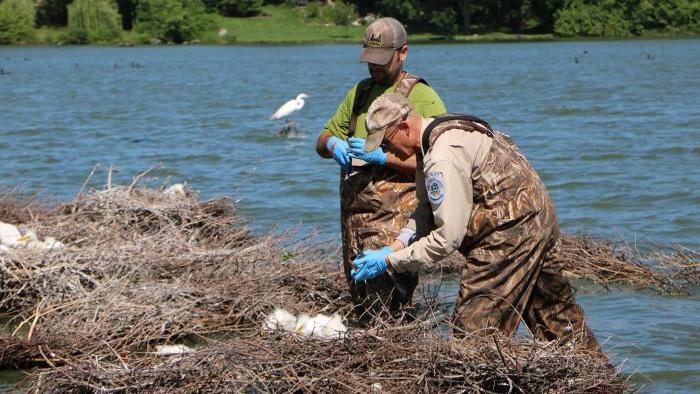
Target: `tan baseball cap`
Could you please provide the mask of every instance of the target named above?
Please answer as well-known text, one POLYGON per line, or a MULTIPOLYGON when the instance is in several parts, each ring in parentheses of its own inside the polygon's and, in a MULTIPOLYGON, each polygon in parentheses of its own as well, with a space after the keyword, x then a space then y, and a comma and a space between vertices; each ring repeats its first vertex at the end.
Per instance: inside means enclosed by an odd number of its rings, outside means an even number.
POLYGON ((384 17, 376 20, 366 28, 364 36, 364 43, 360 58, 360 62, 384 65, 388 63, 391 59, 395 50, 402 47, 407 44, 407 34, 403 25, 396 19, 388 17, 384 17))
POLYGON ((396 92, 390 92, 383 94, 373 101, 368 110, 365 120, 366 129, 368 134, 363 149, 365 151, 372 151, 377 149, 381 144, 384 139, 387 128, 401 120, 405 119, 412 109, 411 104, 405 96, 396 92))

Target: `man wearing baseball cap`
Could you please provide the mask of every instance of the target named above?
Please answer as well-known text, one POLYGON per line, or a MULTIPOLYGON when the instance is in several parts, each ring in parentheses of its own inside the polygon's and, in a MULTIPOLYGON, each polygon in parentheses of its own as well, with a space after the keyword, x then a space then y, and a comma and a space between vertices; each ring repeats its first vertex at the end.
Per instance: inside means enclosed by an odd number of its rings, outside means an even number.
POLYGON ((352 262, 362 250, 375 248, 386 244, 399 235, 401 226, 416 206, 414 178, 416 157, 400 157, 379 148, 366 152, 362 149, 367 135, 365 117, 370 103, 384 92, 396 92, 412 102, 416 111, 425 116, 432 116, 446 112, 443 102, 434 90, 421 78, 403 71, 403 67, 408 51, 406 30, 400 22, 392 18, 379 18, 366 28, 360 62, 367 63, 370 77, 361 81, 350 89, 334 114, 318 137, 316 151, 322 158, 333 158, 340 166, 341 223, 343 247, 343 264, 353 300, 358 312, 375 312, 386 307, 394 312, 410 301, 418 280, 418 275, 414 273, 380 275, 374 279, 359 283, 352 280, 350 273, 352 262))
POLYGON ((388 93, 381 96, 370 105, 366 119, 367 137, 364 149, 370 151, 383 144, 396 156, 416 155, 419 169, 416 173, 417 208, 401 233, 410 235, 407 240, 398 238, 384 248, 364 251, 354 260, 351 275, 355 281, 360 282, 388 273, 396 275, 432 266, 456 250, 466 256, 454 318, 455 325, 464 331, 486 333, 494 328, 512 336, 522 318, 536 338, 543 340, 564 339, 592 350, 600 351, 598 343, 585 322, 583 310, 577 304, 570 284, 562 275, 562 263, 555 258, 559 245, 559 229, 555 210, 545 185, 509 137, 492 129, 486 121, 467 115, 446 114, 430 118, 424 118, 411 109, 411 103, 400 94, 388 93))

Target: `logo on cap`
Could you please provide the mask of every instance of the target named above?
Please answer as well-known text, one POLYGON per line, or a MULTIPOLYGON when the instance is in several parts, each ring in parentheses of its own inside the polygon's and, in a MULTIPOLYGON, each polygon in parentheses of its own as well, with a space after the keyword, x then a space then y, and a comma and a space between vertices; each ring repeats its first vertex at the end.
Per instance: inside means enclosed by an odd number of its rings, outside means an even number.
POLYGON ((371 33, 366 45, 369 47, 381 47, 382 45, 382 37, 381 33, 371 33))

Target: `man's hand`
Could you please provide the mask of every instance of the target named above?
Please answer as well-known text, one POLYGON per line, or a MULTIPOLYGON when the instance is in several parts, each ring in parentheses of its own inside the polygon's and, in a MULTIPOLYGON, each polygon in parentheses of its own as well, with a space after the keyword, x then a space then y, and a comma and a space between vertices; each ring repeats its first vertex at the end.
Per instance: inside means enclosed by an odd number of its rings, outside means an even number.
POLYGON ((354 269, 350 271, 352 278, 357 282, 377 277, 384 273, 387 269, 385 259, 392 251, 391 247, 388 246, 378 250, 370 250, 364 251, 353 261, 354 269))
POLYGON ((365 143, 365 139, 356 137, 352 137, 348 139, 349 143, 349 152, 350 156, 356 158, 361 159, 372 164, 381 165, 385 165, 387 161, 387 155, 380 147, 373 151, 369 152, 365 152, 363 149, 365 143))
POLYGON ((329 138, 326 144, 326 147, 331 154, 333 158, 341 167, 345 173, 349 173, 351 170, 351 159, 349 155, 349 146, 347 142, 340 139, 340 138, 334 136, 329 138))

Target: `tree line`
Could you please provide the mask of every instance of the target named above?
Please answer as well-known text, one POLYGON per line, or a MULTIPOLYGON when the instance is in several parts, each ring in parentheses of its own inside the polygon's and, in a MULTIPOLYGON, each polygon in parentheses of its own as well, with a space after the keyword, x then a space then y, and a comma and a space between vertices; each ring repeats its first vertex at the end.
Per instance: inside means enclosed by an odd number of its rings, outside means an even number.
POLYGON ((41 0, 0 0, 0 43, 22 42, 30 37, 35 27, 48 26, 68 26, 68 41, 79 43, 88 42, 112 42, 124 29, 168 41, 180 42, 192 40, 204 30, 214 28, 212 15, 247 17, 259 15, 266 4, 274 4, 303 7, 307 15, 320 17, 329 13, 333 23, 346 25, 365 15, 393 16, 405 23, 410 32, 432 32, 448 37, 460 34, 499 32, 524 34, 549 33, 564 37, 583 36, 628 36, 659 32, 681 33, 700 32, 700 0, 417 0, 326 0, 322 2, 303 0, 41 0))
POLYGON ((359 0, 357 9, 368 12, 373 8, 383 14, 397 16, 410 25, 414 25, 418 28, 439 32, 446 35, 492 32, 521 33, 551 33, 561 36, 618 36, 641 35, 647 32, 684 31, 700 31, 700 0, 461 0, 457 1, 439 0, 424 1, 416 0, 381 0, 377 1, 359 0))

